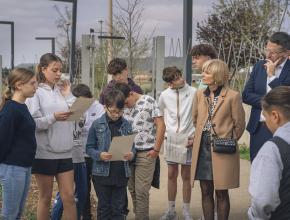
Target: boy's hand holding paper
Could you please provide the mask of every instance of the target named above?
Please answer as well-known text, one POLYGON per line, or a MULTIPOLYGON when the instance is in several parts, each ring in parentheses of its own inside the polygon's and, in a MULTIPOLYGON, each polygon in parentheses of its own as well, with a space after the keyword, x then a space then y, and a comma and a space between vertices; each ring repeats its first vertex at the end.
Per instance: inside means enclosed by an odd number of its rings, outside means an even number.
POLYGON ((125 161, 129 161, 132 160, 133 156, 133 153, 131 152, 127 153, 124 154, 124 159, 125 161))
POLYGON ((118 161, 131 160, 133 156, 133 153, 131 152, 134 141, 136 134, 131 134, 133 135, 121 136, 113 137, 113 139, 112 141, 108 152, 113 155, 112 156, 111 161, 118 161))
POLYGON ((112 154, 111 154, 107 152, 101 152, 100 156, 101 160, 105 161, 109 161, 112 157, 112 154))

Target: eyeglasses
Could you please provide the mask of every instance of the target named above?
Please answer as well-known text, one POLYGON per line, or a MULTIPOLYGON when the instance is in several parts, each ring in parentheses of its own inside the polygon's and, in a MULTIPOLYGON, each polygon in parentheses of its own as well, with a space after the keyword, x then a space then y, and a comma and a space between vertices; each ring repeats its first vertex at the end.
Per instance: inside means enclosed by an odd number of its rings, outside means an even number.
POLYGON ((123 114, 123 109, 118 111, 114 110, 110 110, 110 108, 106 107, 106 108, 111 115, 119 115, 123 114))
POLYGON ((264 51, 265 54, 271 54, 276 55, 284 52, 287 50, 281 49, 283 50, 274 51, 268 50, 270 49, 265 48, 264 51))

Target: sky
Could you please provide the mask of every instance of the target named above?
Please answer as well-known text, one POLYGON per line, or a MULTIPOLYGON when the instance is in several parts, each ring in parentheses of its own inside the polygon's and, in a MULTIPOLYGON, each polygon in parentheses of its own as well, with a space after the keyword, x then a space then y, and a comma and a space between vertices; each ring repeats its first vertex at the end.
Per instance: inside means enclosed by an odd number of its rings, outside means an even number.
MULTIPOLYGON (((47 0, 0 0, 0 21, 14 21, 15 31, 15 65, 22 63, 36 63, 41 55, 51 51, 51 42, 46 40, 35 40, 35 37, 55 37, 59 40, 58 36, 60 32, 56 27, 55 22, 59 16, 53 5, 58 5, 60 9, 64 9, 66 5, 71 8, 71 3, 67 3, 47 0)), ((143 0, 144 13, 143 16, 143 33, 152 33, 155 27, 154 36, 165 36, 165 55, 168 56, 169 54, 171 40, 172 38, 175 46, 179 37, 182 46, 183 8, 183 0, 143 0)), ((108 0, 78 0, 77 23, 77 40, 80 40, 82 34, 88 34, 90 28, 99 29, 99 20, 108 21, 108 0)), ((2 55, 2 66, 10 67, 11 54, 10 49, 11 45, 10 40, 10 26, 6 25, 0 24, 0 55, 2 55)), ((195 41, 195 33, 196 23, 206 19, 212 7, 214 0, 193 0, 193 41, 195 41)), ((121 4, 125 4, 126 0, 119 0, 121 4)), ((113 9, 113 13, 117 10, 115 5, 113 9)), ((56 46, 56 53, 58 53, 59 48, 56 46)))

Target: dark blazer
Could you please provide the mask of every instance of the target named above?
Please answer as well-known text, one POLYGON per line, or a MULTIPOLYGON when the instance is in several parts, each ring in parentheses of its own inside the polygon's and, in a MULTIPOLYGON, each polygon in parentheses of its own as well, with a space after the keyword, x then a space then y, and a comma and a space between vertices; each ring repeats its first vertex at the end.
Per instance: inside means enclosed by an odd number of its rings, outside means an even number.
MULTIPOLYGON (((249 122, 246 129, 252 134, 256 131, 260 119, 261 109, 261 100, 266 93, 267 89, 266 85, 267 83, 267 73, 264 65, 266 61, 263 60, 256 63, 250 75, 250 77, 246 85, 242 94, 242 98, 244 103, 252 106, 249 122)), ((280 76, 272 81, 269 85, 272 89, 276 87, 284 85, 285 86, 290 86, 290 61, 288 58, 281 72, 280 76)))

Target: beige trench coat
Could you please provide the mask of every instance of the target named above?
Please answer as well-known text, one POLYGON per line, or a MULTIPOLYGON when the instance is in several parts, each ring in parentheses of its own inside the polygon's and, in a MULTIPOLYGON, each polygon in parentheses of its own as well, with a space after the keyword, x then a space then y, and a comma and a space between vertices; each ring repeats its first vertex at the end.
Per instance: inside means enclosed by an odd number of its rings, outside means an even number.
MULTIPOLYGON (((212 116, 212 121, 216 132, 219 137, 231 137, 233 129, 234 139, 238 140, 243 134, 245 127, 245 115, 240 94, 232 89, 226 87, 222 89, 212 116)), ((240 170, 239 157, 239 150, 237 146, 237 152, 234 154, 228 154, 214 153, 212 150, 212 160, 213 176, 214 188, 218 190, 235 188, 239 187, 240 170)), ((193 104, 193 123, 196 128, 194 138, 193 149, 192 153, 191 176, 193 181, 192 186, 194 182, 199 153, 202 131, 208 118, 208 102, 203 90, 198 90, 193 104)))

